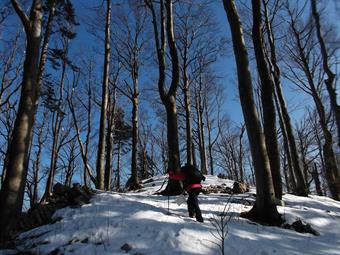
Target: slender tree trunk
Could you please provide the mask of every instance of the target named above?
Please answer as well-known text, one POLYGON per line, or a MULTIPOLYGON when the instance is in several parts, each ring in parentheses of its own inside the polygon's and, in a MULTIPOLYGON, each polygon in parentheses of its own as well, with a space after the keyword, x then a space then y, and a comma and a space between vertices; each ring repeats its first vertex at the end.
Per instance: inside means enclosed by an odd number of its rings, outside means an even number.
POLYGON ((75 158, 76 160, 75 151, 76 147, 75 146, 75 140, 71 141, 70 146, 71 146, 68 157, 68 165, 66 171, 65 182, 64 184, 69 187, 71 187, 72 183, 72 179, 74 174, 75 164, 75 158))
POLYGON ((108 97, 109 75, 110 53, 110 32, 111 10, 111 0, 107 0, 106 20, 105 27, 105 44, 104 67, 102 87, 102 96, 101 111, 99 127, 99 136, 97 157, 96 168, 97 175, 96 177, 97 183, 96 188, 101 190, 105 190, 105 158, 106 134, 105 136, 106 125, 105 125, 107 118, 108 97))
POLYGON ((38 147, 36 152, 36 156, 35 160, 33 164, 32 175, 32 187, 32 198, 30 201, 30 208, 31 208, 38 203, 38 189, 39 177, 41 161, 43 145, 43 134, 45 123, 46 117, 45 119, 46 113, 47 112, 45 112, 43 120, 38 132, 38 147))
POLYGON ((41 37, 41 30, 42 8, 41 1, 37 0, 32 2, 30 16, 28 17, 21 8, 16 0, 11 0, 13 6, 25 27, 26 35, 26 48, 23 77, 21 90, 21 94, 12 136, 12 140, 8 148, 7 154, 9 155, 8 160, 6 176, 0 194, 0 241, 8 237, 13 226, 16 222, 21 213, 23 202, 25 185, 27 177, 28 157, 32 134, 32 128, 34 124, 35 116, 35 103, 39 94, 37 83, 41 37))
POLYGON ((239 86, 239 94, 250 146, 255 171, 256 185, 256 202, 250 212, 244 214, 244 216, 254 220, 265 222, 272 225, 279 225, 282 221, 281 217, 277 210, 275 202, 275 196, 269 161, 265 145, 265 142, 254 101, 251 75, 249 69, 249 63, 247 51, 244 40, 242 26, 233 0, 223 0, 224 6, 228 18, 231 31, 235 58, 236 62, 239 86))
POLYGON ((196 91, 196 96, 195 94, 196 99, 196 103, 197 121, 197 129, 199 141, 199 145, 200 159, 201 166, 200 166, 202 174, 207 174, 207 160, 205 144, 204 130, 203 119, 203 109, 201 95, 200 97, 201 91, 201 80, 200 82, 200 87, 198 91, 196 91))
POLYGON ((194 166, 197 167, 197 163, 195 149, 195 145, 193 141, 192 142, 192 149, 193 163, 194 166))
POLYGON ((64 83, 66 71, 66 62, 64 61, 63 63, 60 83, 59 88, 59 99, 58 108, 56 112, 54 112, 55 116, 55 120, 52 133, 53 135, 52 144, 52 148, 50 164, 50 169, 48 177, 44 195, 43 196, 43 200, 46 201, 52 194, 52 190, 55 176, 57 167, 57 163, 59 155, 58 150, 59 142, 60 130, 63 118, 61 111, 61 103, 63 99, 64 83))
MULTIPOLYGON (((276 54, 276 48, 270 22, 267 13, 267 7, 264 3, 265 17, 265 24, 266 24, 268 40, 271 54, 272 74, 274 78, 275 91, 277 95, 279 104, 281 109, 283 122, 287 136, 290 154, 292 164, 292 168, 295 174, 291 176, 293 180, 293 176, 295 176, 296 180, 296 189, 294 189, 295 194, 302 196, 307 196, 308 194, 307 188, 305 184, 304 177, 299 162, 299 157, 294 135, 289 114, 283 94, 281 83, 281 74, 280 69, 277 63, 276 54)), ((291 182, 294 186, 295 181, 291 182)))
POLYGON ((244 177, 243 160, 243 145, 242 140, 245 130, 245 126, 244 124, 241 128, 239 139, 239 150, 238 161, 240 176, 240 181, 243 182, 244 182, 244 177))
POLYGON ((110 119, 107 121, 108 125, 107 131, 106 136, 107 134, 106 141, 106 147, 107 151, 106 155, 105 172, 105 190, 110 190, 111 188, 112 169, 113 151, 113 137, 111 121, 110 119))
POLYGON ((116 185, 118 192, 120 189, 120 183, 121 167, 121 148, 122 146, 120 140, 118 143, 117 161, 117 170, 116 177, 117 181, 116 185))
POLYGON ((311 94, 317 110, 319 117, 319 121, 323 134, 324 142, 323 146, 323 150, 325 165, 325 174, 326 178, 331 194, 332 198, 336 200, 340 200, 340 176, 338 167, 336 163, 335 155, 333 149, 333 140, 332 135, 328 128, 326 115, 326 111, 316 87, 314 83, 313 77, 312 73, 308 64, 308 60, 301 42, 301 38, 299 33, 296 29, 294 21, 291 23, 293 31, 295 37, 300 59, 303 66, 303 70, 306 76, 311 94))
MULTIPOLYGON (((88 177, 90 177, 94 183, 95 185, 96 181, 93 178, 91 170, 89 166, 89 159, 88 155, 89 151, 90 140, 92 125, 91 126, 92 110, 92 90, 91 86, 92 72, 92 65, 90 65, 89 78, 88 86, 88 90, 87 95, 88 93, 87 116, 87 130, 86 134, 85 147, 81 152, 82 152, 82 156, 84 167, 83 173, 84 183, 86 185, 88 185, 88 177)), ((79 143, 81 148, 83 148, 82 144, 80 140, 80 133, 77 137, 78 143, 79 143)), ((74 120, 76 123, 76 118, 74 114, 73 115, 74 120)))
MULTIPOLYGON (((88 150, 90 133, 90 128, 88 125, 86 141, 85 147, 81 139, 80 128, 79 128, 73 104, 71 99, 67 98, 68 103, 71 113, 75 127, 77 140, 80 148, 81 156, 83 162, 84 168, 84 174, 83 172, 84 180, 84 184, 87 185, 87 176, 89 176, 91 180, 95 185, 96 183, 96 178, 92 175, 92 171, 91 167, 89 163, 88 154, 88 150)), ((88 116, 88 124, 91 124, 91 106, 89 103, 88 113, 87 118, 88 116)), ((72 93, 71 96, 72 98, 72 93)))
POLYGON ((190 91, 188 79, 187 80, 186 67, 184 70, 183 78, 184 86, 183 90, 184 96, 185 112, 186 124, 186 148, 187 160, 187 164, 192 165, 193 163, 193 157, 192 152, 193 154, 192 142, 193 144, 192 137, 192 131, 191 112, 190 92, 190 91))
POLYGON ((276 91, 274 91, 274 96, 276 108, 278 112, 279 118, 279 122, 282 134, 282 137, 283 145, 285 153, 285 157, 287 161, 287 165, 289 173, 289 182, 287 172, 288 171, 284 170, 285 178, 286 178, 287 190, 288 194, 290 191, 290 187, 294 188, 293 189, 293 193, 295 193, 297 188, 296 181, 294 174, 292 161, 290 147, 289 149, 289 144, 286 126, 284 120, 281 106, 280 106, 276 91))
POLYGON ((299 140, 299 146, 301 158, 302 163, 303 167, 303 171, 305 178, 305 183, 308 191, 309 193, 308 175, 309 171, 309 167, 307 161, 309 160, 305 157, 307 157, 307 149, 305 145, 304 144, 304 131, 298 132, 300 131, 297 131, 297 135, 299 140))
POLYGON ((323 196, 321 185, 318 172, 317 169, 317 165, 318 164, 314 163, 314 166, 312 174, 315 185, 316 190, 317 194, 317 195, 322 196, 323 196))
POLYGON ((190 92, 188 74, 187 75, 188 69, 188 39, 186 36, 185 39, 183 57, 183 73, 182 77, 183 81, 183 86, 184 102, 185 110, 186 132, 186 148, 187 164, 191 165, 193 164, 192 151, 192 130, 191 115, 191 111, 190 92))
POLYGON ((112 169, 113 159, 113 139, 115 123, 114 123, 116 112, 116 90, 114 87, 113 92, 113 98, 112 103, 109 96, 109 111, 107 123, 107 134, 106 143, 107 143, 106 147, 107 151, 106 155, 105 174, 105 190, 111 190, 112 169))
POLYGON ((276 198, 282 200, 282 186, 280 168, 280 159, 277 140, 276 119, 275 107, 273 100, 273 92, 274 86, 266 61, 263 44, 261 9, 261 0, 252 0, 253 16, 253 24, 252 35, 258 71, 261 83, 261 99, 263 111, 265 140, 270 164, 276 198))
POLYGON ((327 78, 325 81, 326 88, 328 92, 330 101, 331 108, 335 117, 335 121, 337 126, 338 144, 339 148, 340 146, 340 107, 337 102, 337 94, 335 86, 334 88, 334 83, 336 76, 332 71, 330 68, 329 63, 329 56, 324 40, 321 30, 321 27, 319 14, 317 10, 317 5, 315 0, 311 0, 312 13, 314 20, 316 28, 317 36, 321 51, 323 62, 323 68, 326 74, 327 74, 327 78))
POLYGON ((290 193, 290 183, 289 181, 287 171, 288 173, 287 169, 288 165, 286 162, 287 158, 287 154, 284 154, 283 163, 283 171, 285 179, 286 187, 287 194, 288 193, 290 193))
POLYGON ((213 146, 214 144, 217 140, 218 134, 214 141, 212 141, 212 124, 210 120, 208 109, 208 107, 205 107, 205 118, 207 123, 208 139, 208 146, 209 160, 210 174, 213 175, 214 173, 214 168, 213 151, 213 146))
POLYGON ((140 187, 138 177, 137 169, 138 139, 138 93, 136 85, 135 84, 135 89, 134 94, 132 100, 133 105, 132 110, 132 145, 131 172, 131 176, 129 180, 129 185, 128 185, 130 189, 136 189, 140 187))

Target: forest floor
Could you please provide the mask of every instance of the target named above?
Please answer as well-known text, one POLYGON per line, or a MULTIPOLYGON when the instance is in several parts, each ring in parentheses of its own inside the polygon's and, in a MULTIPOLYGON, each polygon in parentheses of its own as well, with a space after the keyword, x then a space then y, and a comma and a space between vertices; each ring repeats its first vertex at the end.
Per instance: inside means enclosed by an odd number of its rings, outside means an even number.
MULTIPOLYGON (((340 255, 340 203, 329 198, 316 196, 300 197, 287 194, 283 197, 284 205, 277 208, 287 223, 291 223, 299 219, 311 225, 321 235, 303 234, 287 229, 276 227, 264 226, 239 217, 239 213, 251 209, 251 204, 255 200, 253 188, 248 193, 235 195, 218 193, 202 194, 198 197, 205 222, 200 224, 194 219, 188 217, 186 202, 178 206, 178 197, 170 197, 168 210, 168 197, 153 195, 161 186, 165 177, 157 177, 145 184, 143 189, 138 192, 120 193, 101 193, 94 196, 90 203, 78 208, 65 208, 57 211, 54 216, 56 223, 42 226, 21 234, 18 239, 16 251, 0 250, 0 255, 11 254, 16 254, 20 251, 31 252, 30 254, 60 254, 103 255, 107 254, 158 255, 187 255, 192 254, 217 255, 221 254, 218 244, 222 243, 216 238, 217 230, 212 223, 212 219, 219 219, 225 207, 230 219, 228 226, 228 233, 225 243, 225 254, 257 254, 261 255, 278 254, 321 254, 340 255)), ((204 187, 220 185, 231 187, 234 182, 212 176, 207 176, 207 180, 203 183, 204 187)))

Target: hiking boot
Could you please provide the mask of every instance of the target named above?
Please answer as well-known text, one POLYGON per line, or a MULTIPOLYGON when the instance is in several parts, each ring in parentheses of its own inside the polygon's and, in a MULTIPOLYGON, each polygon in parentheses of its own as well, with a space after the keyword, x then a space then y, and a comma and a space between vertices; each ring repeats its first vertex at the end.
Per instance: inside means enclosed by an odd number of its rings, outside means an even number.
POLYGON ((200 215, 196 215, 196 220, 199 222, 203 223, 204 221, 202 216, 200 215))

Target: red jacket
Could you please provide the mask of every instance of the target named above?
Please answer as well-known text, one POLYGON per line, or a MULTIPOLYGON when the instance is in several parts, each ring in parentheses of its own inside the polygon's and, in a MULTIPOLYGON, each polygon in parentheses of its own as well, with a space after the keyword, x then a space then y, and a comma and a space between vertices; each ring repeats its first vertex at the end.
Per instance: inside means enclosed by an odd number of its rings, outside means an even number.
MULTIPOLYGON (((187 178, 186 177, 185 173, 181 172, 176 173, 172 171, 169 171, 169 178, 173 180, 183 181, 187 178)), ((192 183, 194 184, 190 184, 185 187, 184 187, 187 192, 191 191, 193 189, 198 188, 202 188, 202 185, 199 183, 192 183)))

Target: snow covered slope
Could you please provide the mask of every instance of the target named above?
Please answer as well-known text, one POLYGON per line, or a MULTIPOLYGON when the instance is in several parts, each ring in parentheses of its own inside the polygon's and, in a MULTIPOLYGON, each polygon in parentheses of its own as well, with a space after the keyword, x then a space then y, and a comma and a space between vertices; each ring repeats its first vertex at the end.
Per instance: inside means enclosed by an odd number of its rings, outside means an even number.
MULTIPOLYGON (((231 195, 226 194, 208 194, 199 196, 200 205, 205 222, 199 223, 187 216, 186 203, 179 206, 175 203, 176 197, 170 197, 169 206, 170 210, 168 215, 168 197, 153 195, 160 187, 166 177, 159 177, 144 185, 142 192, 122 194, 114 193, 103 193, 96 195, 90 203, 80 208, 67 208, 57 211, 53 218, 60 219, 55 223, 34 229, 21 235, 17 250, 29 250, 35 254, 58 254, 103 255, 107 254, 164 255, 186 255, 193 254, 216 255, 220 254, 219 247, 214 243, 219 242, 212 234, 217 232, 208 218, 218 217, 231 195), (128 246, 129 252, 120 249, 123 245, 128 246)), ((307 198, 290 195, 284 195, 285 206, 278 208, 288 222, 301 219, 309 223, 319 232, 321 236, 314 236, 276 227, 269 227, 256 224, 237 216, 239 212, 248 210, 252 207, 246 201, 254 201, 253 191, 246 194, 232 196, 229 212, 235 215, 229 223, 229 231, 225 246, 225 254, 257 254, 261 255, 278 254, 340 254, 340 203, 326 197, 311 196, 307 198)), ((215 185, 232 186, 232 181, 219 179, 214 176, 208 176, 204 186, 215 185)), ((14 252, 0 251, 0 254, 15 254, 14 252)))

